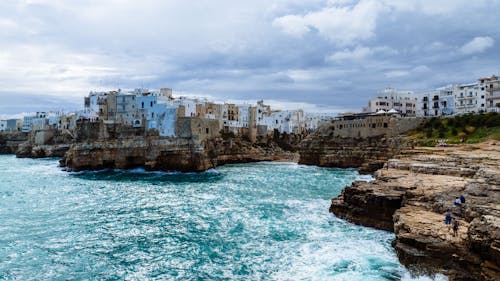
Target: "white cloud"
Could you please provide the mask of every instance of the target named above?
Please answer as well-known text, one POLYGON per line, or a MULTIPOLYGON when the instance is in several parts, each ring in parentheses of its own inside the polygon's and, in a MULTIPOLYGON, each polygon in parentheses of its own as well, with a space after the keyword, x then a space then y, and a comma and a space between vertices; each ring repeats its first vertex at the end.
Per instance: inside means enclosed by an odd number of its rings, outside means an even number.
POLYGON ((483 52, 487 49, 493 47, 494 43, 495 42, 493 38, 487 36, 485 37, 476 37, 472 39, 472 40, 461 47, 460 50, 462 53, 467 54, 479 53, 483 52))
POLYGON ((358 60, 366 57, 372 54, 373 52, 370 48, 364 47, 359 47, 359 46, 354 49, 350 50, 351 49, 345 49, 342 51, 336 52, 326 58, 327 61, 331 61, 352 60, 358 60))
POLYGON ((106 56, 99 54, 91 54, 83 52, 76 52, 55 44, 13 44, 4 46, 0 56, 0 78, 0 88, 6 92, 23 92, 57 96, 71 96, 76 97, 84 95, 96 87, 96 81, 103 81, 100 87, 118 87, 121 80, 146 82, 156 78, 155 73, 162 71, 166 67, 159 65, 164 62, 160 58, 147 56, 135 59, 129 57, 111 56, 106 56))
POLYGON ((289 15, 282 17, 278 18, 273 21, 273 25, 276 26, 280 27, 284 33, 297 37, 302 37, 305 33, 309 32, 310 28, 306 25, 302 17, 294 15, 289 15))
POLYGON ((274 20, 273 24, 282 28, 283 32, 297 36, 301 36, 307 32, 312 30, 316 30, 326 39, 339 45, 349 45, 361 40, 369 39, 373 36, 376 25, 376 21, 379 13, 384 7, 374 0, 362 0, 353 6, 348 5, 344 6, 339 3, 333 6, 329 6, 315 12, 311 12, 304 15, 289 15, 278 18, 274 20))
POLYGON ((393 71, 389 71, 383 74, 387 78, 397 78, 407 76, 411 73, 410 72, 405 70, 395 70, 393 71))
POLYGON ((355 61, 365 59, 371 56, 378 55, 386 56, 397 55, 398 51, 392 48, 386 46, 374 47, 372 48, 360 46, 357 46, 353 49, 349 49, 347 48, 341 51, 334 52, 334 53, 326 57, 326 62, 355 61))

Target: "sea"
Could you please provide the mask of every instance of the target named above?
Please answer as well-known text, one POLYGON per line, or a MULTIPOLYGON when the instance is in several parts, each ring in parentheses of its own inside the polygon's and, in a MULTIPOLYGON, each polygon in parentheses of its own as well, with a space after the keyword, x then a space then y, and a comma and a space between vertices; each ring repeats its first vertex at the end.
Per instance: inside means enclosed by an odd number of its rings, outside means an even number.
POLYGON ((268 162, 222 166, 202 173, 149 172, 142 169, 124 170, 108 170, 72 173, 63 171, 58 165, 58 159, 18 159, 11 155, 0 155, 0 280, 365 280, 447 280, 444 276, 415 276, 400 264, 391 243, 395 237, 393 233, 355 225, 340 219, 328 212, 331 198, 337 196, 345 186, 356 180, 371 180, 371 176, 362 176, 354 169, 323 168, 289 163, 268 162))

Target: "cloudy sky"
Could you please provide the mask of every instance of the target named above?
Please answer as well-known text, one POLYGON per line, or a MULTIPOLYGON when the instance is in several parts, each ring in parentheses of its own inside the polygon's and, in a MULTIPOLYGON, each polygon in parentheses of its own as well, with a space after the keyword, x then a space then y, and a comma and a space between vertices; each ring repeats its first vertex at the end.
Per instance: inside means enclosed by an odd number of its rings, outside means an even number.
POLYGON ((1 0, 0 5, 0 115, 51 109, 71 109, 83 106, 83 97, 91 90, 129 89, 143 86, 149 88, 172 87, 175 94, 191 94, 210 97, 215 100, 256 100, 262 98, 278 105, 293 107, 301 106, 311 111, 341 111, 361 108, 374 93, 386 87, 419 91, 454 83, 470 82, 480 77, 500 73, 500 27, 498 23, 500 0, 359 0, 258 0, 246 1, 224 0, 85 0, 1 0))

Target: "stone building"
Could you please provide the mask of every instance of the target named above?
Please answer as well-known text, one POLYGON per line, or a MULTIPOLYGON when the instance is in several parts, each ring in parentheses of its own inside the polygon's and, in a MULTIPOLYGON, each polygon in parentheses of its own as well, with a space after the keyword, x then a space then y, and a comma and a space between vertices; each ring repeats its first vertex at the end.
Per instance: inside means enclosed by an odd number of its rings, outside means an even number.
POLYGON ((351 138, 364 138, 384 135, 388 137, 395 137, 402 133, 415 128, 420 124, 421 119, 417 117, 401 117, 385 114, 376 114, 363 113, 359 114, 355 114, 338 117, 331 121, 330 125, 333 133, 332 137, 351 138))

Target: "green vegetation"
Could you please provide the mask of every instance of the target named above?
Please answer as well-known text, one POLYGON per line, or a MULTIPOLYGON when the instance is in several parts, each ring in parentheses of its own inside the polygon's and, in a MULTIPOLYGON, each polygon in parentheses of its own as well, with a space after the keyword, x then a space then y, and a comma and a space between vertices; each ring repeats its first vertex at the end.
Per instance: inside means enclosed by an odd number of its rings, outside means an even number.
POLYGON ((470 143, 476 143, 484 141, 488 139, 492 139, 500 141, 500 114, 496 113, 486 113, 482 114, 468 114, 445 118, 441 118, 433 117, 428 119, 415 130, 409 134, 411 140, 420 145, 427 146, 434 146, 439 144, 440 140, 444 140, 447 144, 470 143))

